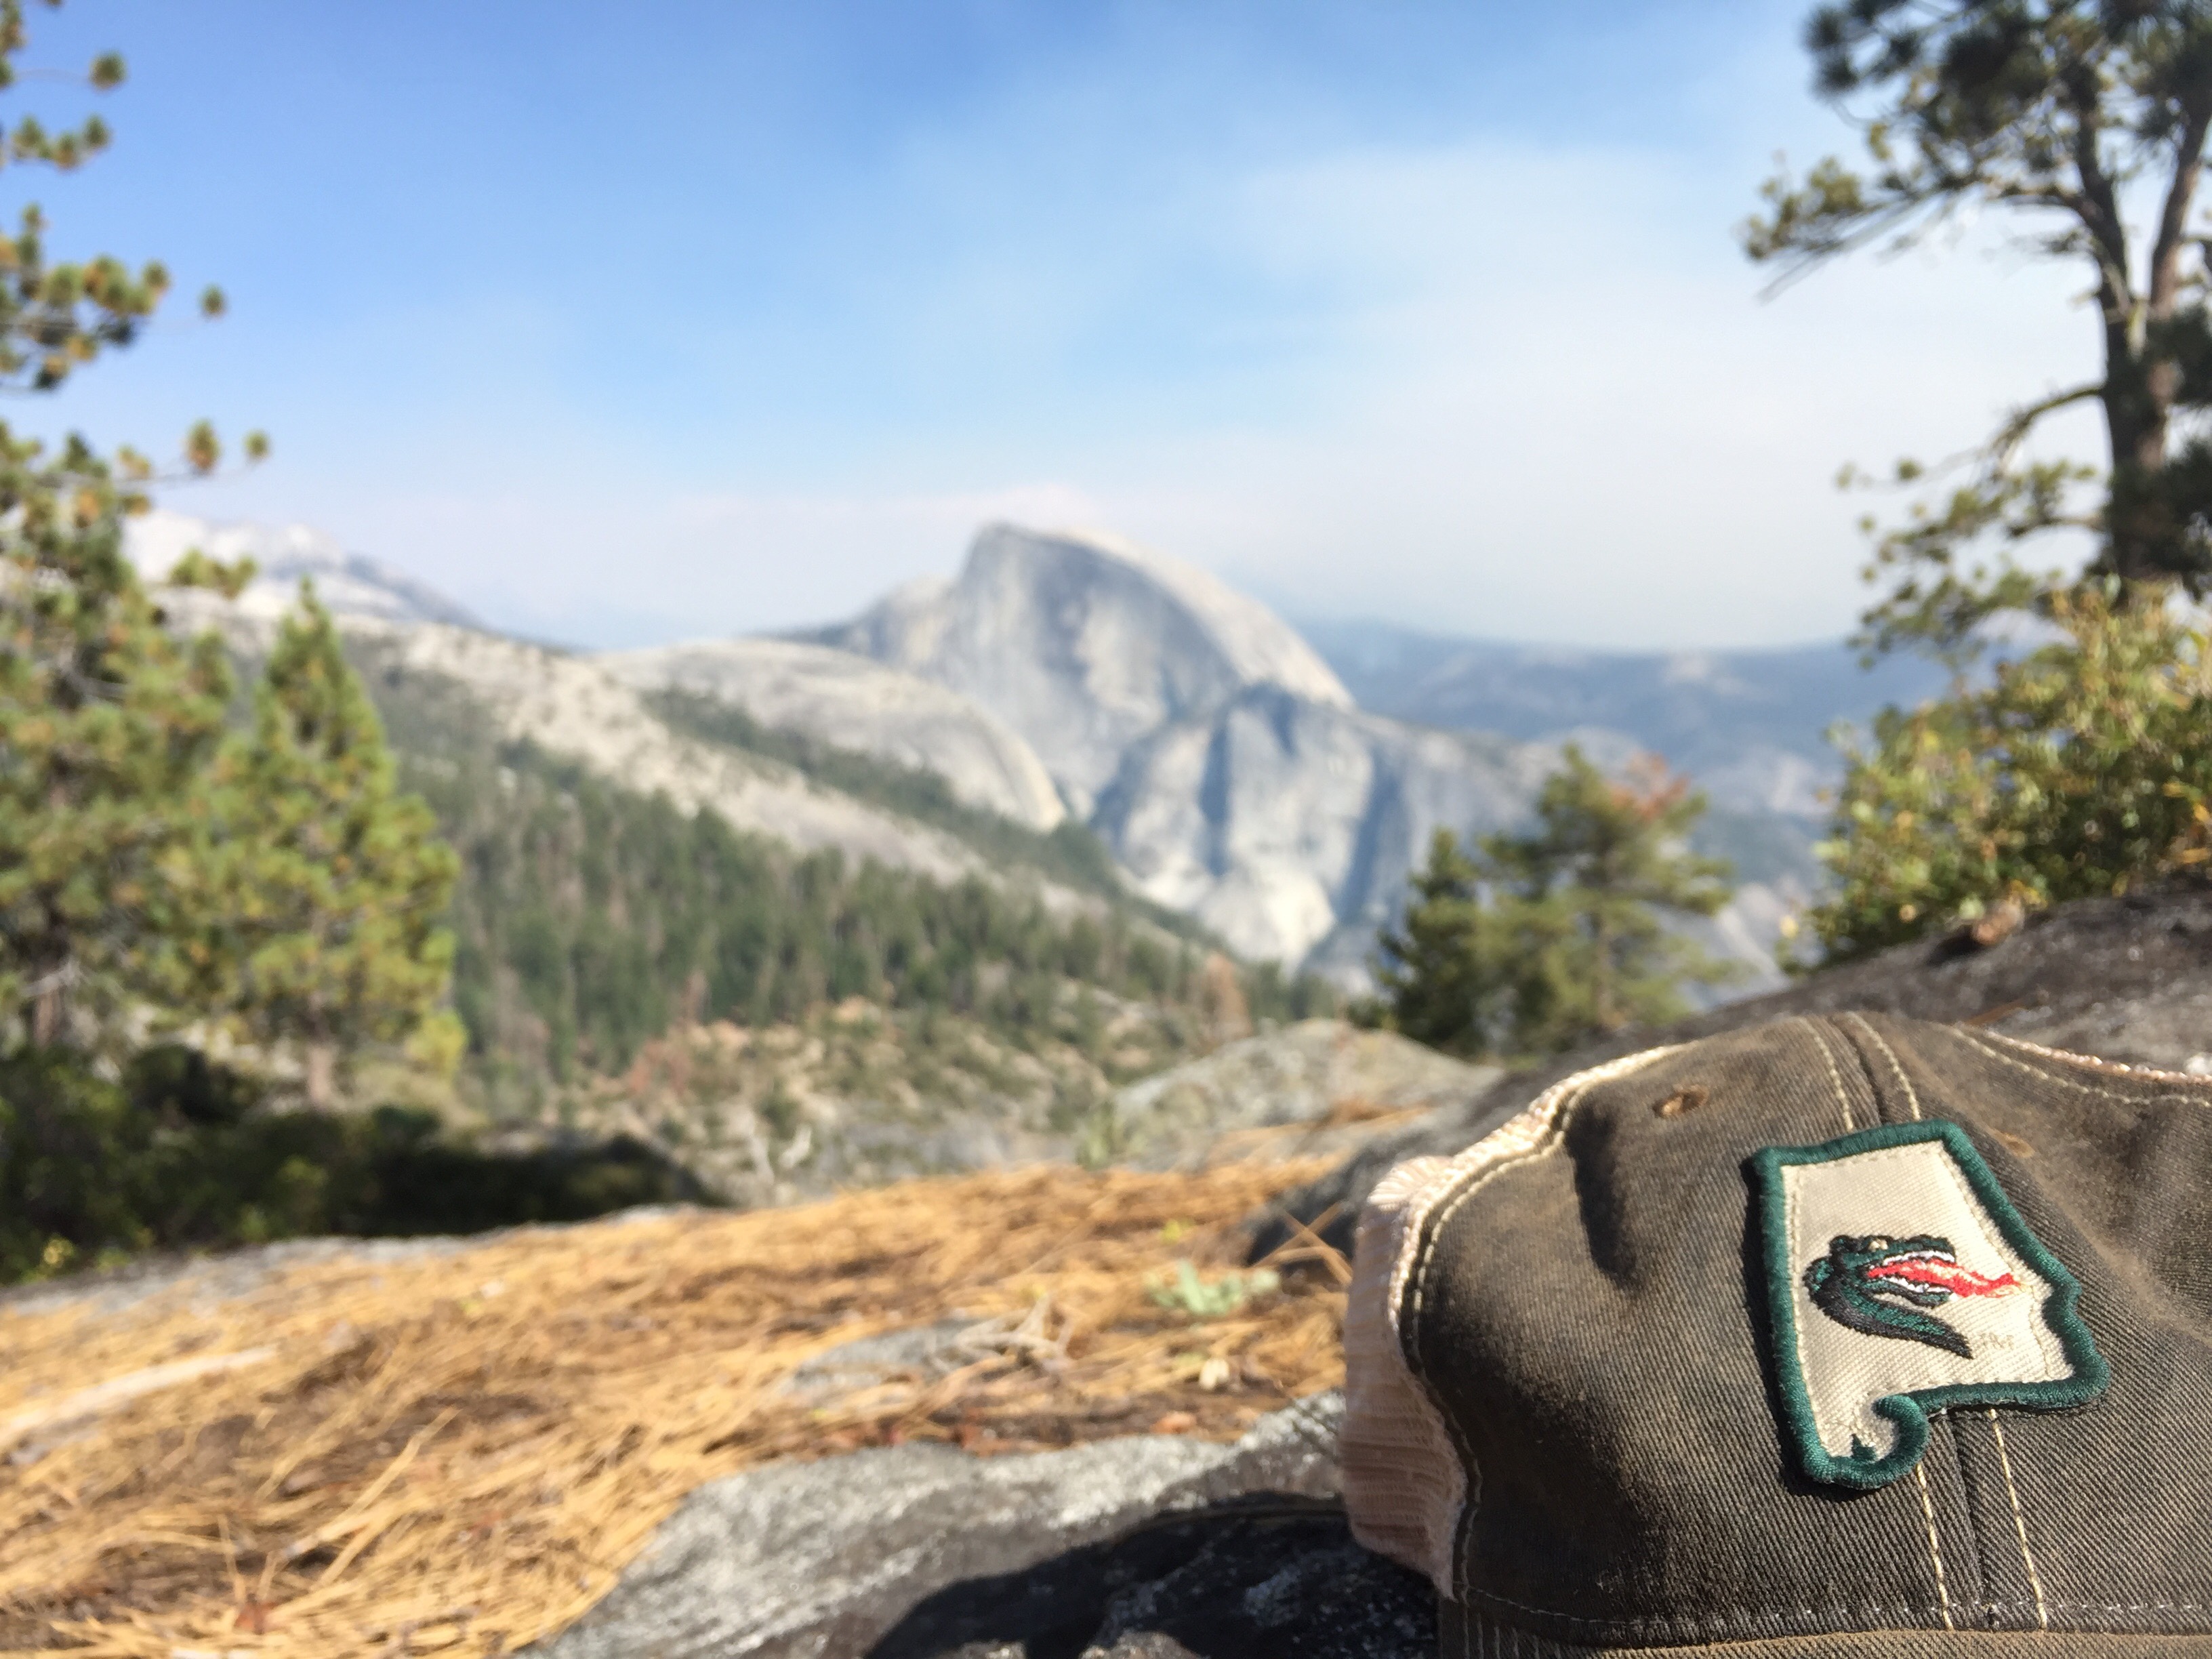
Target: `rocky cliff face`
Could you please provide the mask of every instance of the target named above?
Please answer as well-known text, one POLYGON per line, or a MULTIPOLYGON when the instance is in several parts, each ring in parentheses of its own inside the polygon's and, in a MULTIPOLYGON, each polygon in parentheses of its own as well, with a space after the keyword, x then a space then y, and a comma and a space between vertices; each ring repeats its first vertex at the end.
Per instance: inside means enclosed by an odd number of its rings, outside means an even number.
POLYGON ((742 639, 699 641, 600 656, 594 660, 616 678, 639 690, 688 691, 743 709, 764 726, 803 732, 825 743, 941 775, 961 800, 1039 830, 1050 830, 1067 816, 1049 774, 1031 747, 1007 725, 973 700, 939 684, 844 651, 780 640, 742 639))
MULTIPOLYGON (((1241 954, 1362 982, 1376 930, 1395 909, 1435 829, 1491 832, 1522 818, 1559 747, 1419 726, 1358 708, 1335 673, 1280 618, 1200 572, 1111 539, 996 526, 980 533, 959 579, 909 584, 853 621, 811 637, 957 690, 1024 735, 1073 810, 1103 837, 1136 889, 1158 903, 1194 915, 1241 954)), ((1707 945, 1746 962, 1753 990, 1778 981, 1769 954, 1773 923, 1787 900, 1758 885, 1727 916, 1698 927, 1707 945)), ((1619 731, 1577 731, 1601 764, 1624 761, 1637 745, 1619 731)))
POLYGON ((1249 686, 1268 684, 1316 704, 1349 709, 1352 696, 1309 645, 1269 611, 1200 571, 1106 537, 1033 532, 1000 524, 982 530, 957 582, 909 585, 849 623, 817 631, 814 641, 866 655, 964 693, 1014 727, 1043 758, 1075 812, 1087 819, 1133 745, 1174 721, 1206 715, 1249 686))
POLYGON ((1429 732, 1357 710, 1341 683, 1305 642, 1265 607, 1188 567, 1107 538, 994 526, 980 533, 958 580, 912 585, 817 640, 929 678, 969 696, 1022 733, 1045 763, 1065 798, 1101 834, 1139 892, 1205 922, 1240 953, 1354 978, 1433 829, 1495 830, 1522 814, 1548 758, 1499 739, 1429 732))
POLYGON ((1248 687, 1217 708, 1164 726, 1132 748, 1101 802, 1095 824, 1140 890, 1160 903, 1194 915, 1246 957, 1301 963, 1340 978, 1356 976, 1437 826, 1464 832, 1500 830, 1523 815, 1553 757, 1502 739, 1425 730, 1262 684, 1248 687))

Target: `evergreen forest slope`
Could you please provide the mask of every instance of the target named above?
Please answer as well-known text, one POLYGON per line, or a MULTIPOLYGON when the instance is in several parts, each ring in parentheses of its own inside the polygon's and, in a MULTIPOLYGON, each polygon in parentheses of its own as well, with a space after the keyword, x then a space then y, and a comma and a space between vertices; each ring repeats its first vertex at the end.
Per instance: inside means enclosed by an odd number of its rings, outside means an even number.
MULTIPOLYGON (((501 663, 525 650, 574 674, 633 725, 653 784, 661 750, 747 780, 739 805, 802 799, 824 820, 886 825, 932 854, 919 868, 873 855, 872 841, 808 847, 732 814, 701 784, 691 799, 625 782, 601 753, 558 749, 570 726, 502 693, 504 679, 462 679, 484 647, 355 621, 348 647, 381 714, 406 786, 428 802, 462 866, 450 916, 457 943, 453 1003, 467 1031, 467 1054, 441 1111, 515 1146, 626 1138, 643 1143, 723 1197, 745 1202, 1025 1158, 1112 1156, 1111 1097, 1116 1087, 1249 1032, 1255 1020, 1298 1019, 1331 1006, 1325 986, 1233 963, 1191 922, 1128 893, 1096 838, 1070 822, 1045 833, 959 801, 939 775, 759 725, 742 712, 685 692, 640 699, 553 653, 500 641, 501 663)), ((373 1068, 359 1080, 365 1093, 403 1085, 373 1068)), ((256 636, 231 629, 249 668, 256 636)))

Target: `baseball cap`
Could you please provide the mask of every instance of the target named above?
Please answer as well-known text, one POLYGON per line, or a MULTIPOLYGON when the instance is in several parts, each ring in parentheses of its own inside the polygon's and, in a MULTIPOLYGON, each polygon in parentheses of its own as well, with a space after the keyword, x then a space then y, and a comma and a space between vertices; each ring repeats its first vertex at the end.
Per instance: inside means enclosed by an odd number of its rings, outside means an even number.
POLYGON ((1631 1056, 1567 1079, 1462 1154, 1399 1165, 1363 1212, 1347 1316, 1344 1486, 1354 1534, 1434 1581, 1445 1656, 1681 1654, 1948 1659, 1948 1656, 2212 1654, 2212 1084, 1888 1015, 1797 1018, 1631 1056))

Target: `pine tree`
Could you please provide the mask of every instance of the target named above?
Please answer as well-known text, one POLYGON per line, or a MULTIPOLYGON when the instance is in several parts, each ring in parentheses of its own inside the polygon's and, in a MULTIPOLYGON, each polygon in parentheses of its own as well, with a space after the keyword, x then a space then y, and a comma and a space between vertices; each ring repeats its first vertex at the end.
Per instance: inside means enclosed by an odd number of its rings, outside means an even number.
MULTIPOLYGON (((2067 581, 2017 566, 2015 550, 2051 536, 2093 541, 2089 575, 2117 580, 2123 598, 2179 585, 2198 598, 2212 592, 2212 447, 2200 417, 2212 404, 2212 270, 2195 211, 2212 118, 2212 13, 2197 0, 1844 0, 1817 8, 1804 31, 1820 93, 1864 134, 1867 166, 1827 157, 1800 178, 1780 175, 1764 186, 1765 209, 1742 228, 1747 252, 1795 276, 1872 242, 1899 249, 1980 210, 2034 227, 2014 246, 2074 264, 2096 313, 2102 364, 2095 378, 2022 404, 1996 428, 1969 474, 1887 532, 1865 520, 1876 540, 1868 577, 1891 589, 1867 614, 1863 643, 1883 650, 1904 642, 1968 655, 1980 621, 1998 610, 2043 607, 2067 581), (2026 441, 2049 415, 2094 404, 2104 427, 2106 468, 2022 453, 2026 441)), ((1896 469, 1899 486, 1929 476, 1909 459, 1896 469)))
POLYGON ((1555 1053, 1632 1025, 1661 1024, 1682 1013, 1681 984, 1723 982, 1735 973, 1665 926, 1662 911, 1709 916, 1727 902, 1726 865, 1690 853, 1686 840, 1706 806, 1704 798, 1650 758, 1636 763, 1626 781, 1609 781, 1572 744, 1538 797, 1535 824, 1528 834, 1488 836, 1470 857, 1448 830, 1437 832, 1426 867, 1412 879, 1413 899, 1397 927, 1382 933, 1377 973, 1391 1024, 1417 1039, 1456 1052, 1512 1059, 1555 1053))
MULTIPOLYGON (((74 436, 54 451, 0 424, 0 1048, 22 1036, 42 1046, 101 1029, 100 1018, 129 1003, 164 1000, 193 967, 179 947, 177 890, 190 817, 184 793, 218 740, 228 678, 213 641, 177 645, 121 550, 123 518, 144 507, 151 465, 127 449, 109 463, 74 436)), ((106 255, 82 264, 49 261, 40 210, 29 207, 16 235, 0 234, 0 388, 48 392, 106 350, 131 344, 171 284, 167 271, 149 262, 136 274, 106 255)), ((109 141, 99 118, 55 133, 26 116, 6 138, 9 156, 70 172, 109 141)), ((0 89, 12 86, 26 35, 22 0, 0 0, 0 89)), ((182 469, 204 474, 218 465, 222 448, 204 422, 187 437, 182 469)), ((245 574, 195 557, 180 574, 185 583, 234 588, 245 574)), ((107 53, 90 66, 88 84, 104 91, 122 81, 122 60, 107 53)), ((222 298, 210 289, 202 310, 219 315, 222 298)))
POLYGON ((91 1017, 111 1012, 125 1000, 160 995, 178 982, 174 880, 189 825, 185 793, 219 739, 229 676, 212 639, 182 647, 172 639, 122 551, 119 494, 108 468, 76 441, 48 463, 35 446, 0 434, 0 1018, 27 1018, 30 1041, 41 1047, 68 1036, 72 1002, 91 1017))
POLYGON ((1506 988, 1497 951, 1491 947, 1497 918, 1482 899, 1483 868, 1467 853, 1452 830, 1440 827, 1432 835, 1426 865, 1409 878, 1413 897, 1396 924, 1381 933, 1376 975, 1395 1029, 1419 1042, 1448 1052, 1483 1054, 1492 1051, 1501 1036, 1499 1001, 1506 988))
POLYGON ((1727 864, 1689 852, 1686 837, 1706 809, 1705 799, 1650 757, 1635 763, 1625 781, 1609 781, 1572 744, 1539 796, 1536 828, 1526 836, 1492 836, 1483 845, 1511 928, 1506 948, 1515 952, 1513 1030, 1523 1052, 1556 1052, 1631 1025, 1660 1024, 1686 1012, 1680 986, 1723 983, 1735 973, 1665 926, 1660 912, 1711 916, 1728 902, 1727 864))
POLYGON ((304 583, 297 610, 286 618, 256 692, 252 731, 228 746, 213 769, 202 919, 209 960, 230 965, 228 1012, 248 1034, 263 1043, 296 1042, 305 1051, 310 1101, 328 1104, 337 1060, 370 1042, 405 1041, 422 1026, 449 984, 453 941, 441 925, 459 869, 454 855, 437 837, 432 811, 418 798, 400 793, 379 716, 343 655, 331 618, 304 583))

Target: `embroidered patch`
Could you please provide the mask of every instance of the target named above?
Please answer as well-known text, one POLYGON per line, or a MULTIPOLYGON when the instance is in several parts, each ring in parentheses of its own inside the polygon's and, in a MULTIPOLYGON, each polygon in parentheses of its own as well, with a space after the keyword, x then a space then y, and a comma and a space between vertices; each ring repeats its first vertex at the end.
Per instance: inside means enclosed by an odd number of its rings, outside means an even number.
POLYGON ((2004 1406, 2049 1408, 2081 1404, 2103 1391, 2108 1371, 2076 1310, 2079 1284, 2027 1226, 1960 1126, 1942 1121, 1882 1126, 1814 1146, 1765 1148, 1747 1166, 1757 1192, 1765 1285, 1785 1431, 1808 1478, 1863 1489, 1883 1486, 1912 1468, 1928 1441, 1929 1414, 1955 1407, 2004 1406))

